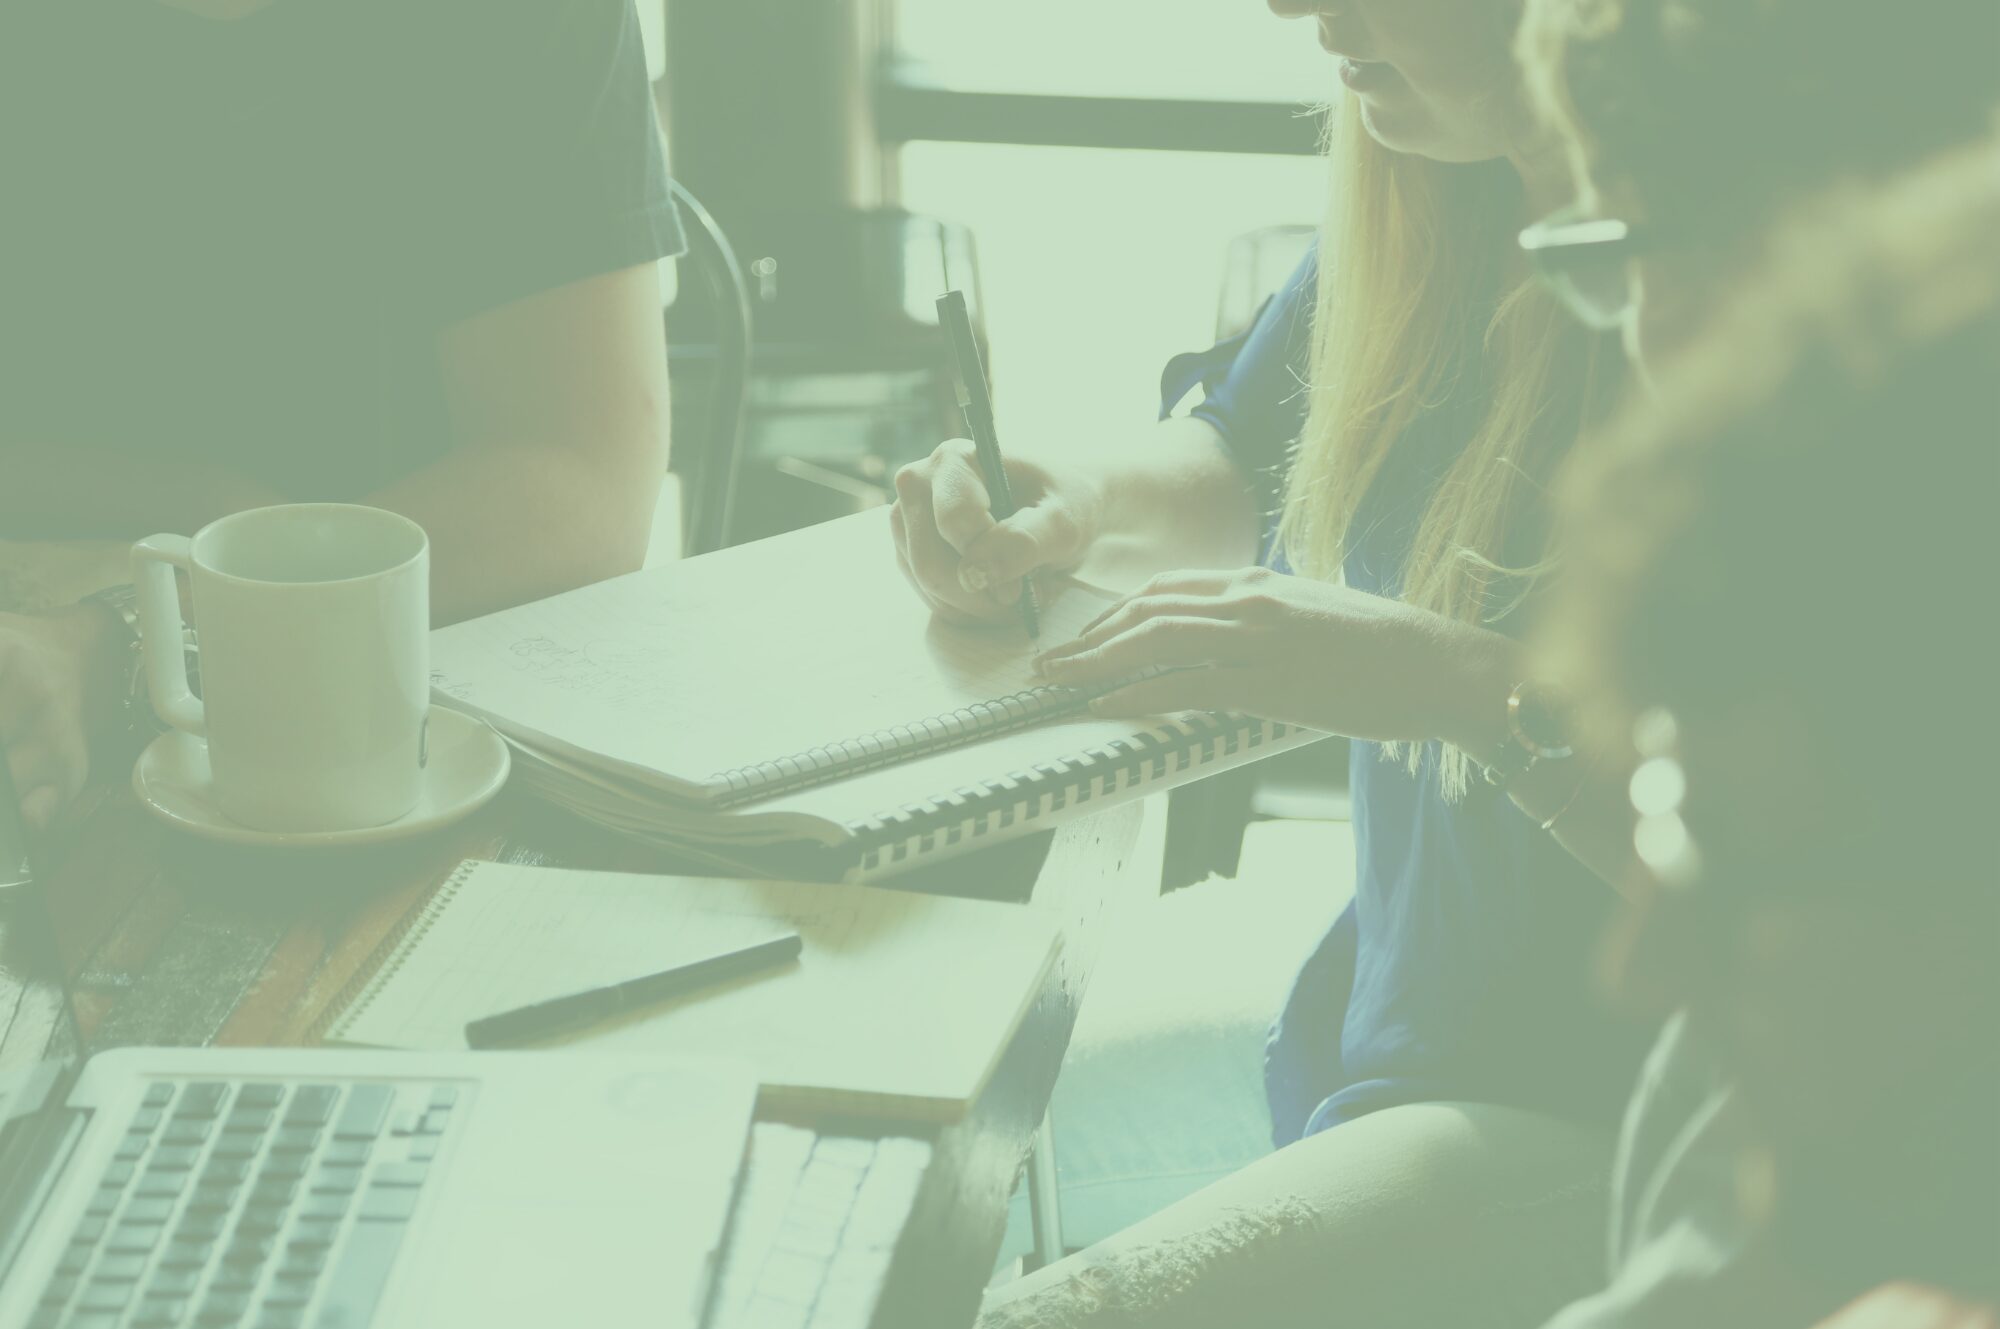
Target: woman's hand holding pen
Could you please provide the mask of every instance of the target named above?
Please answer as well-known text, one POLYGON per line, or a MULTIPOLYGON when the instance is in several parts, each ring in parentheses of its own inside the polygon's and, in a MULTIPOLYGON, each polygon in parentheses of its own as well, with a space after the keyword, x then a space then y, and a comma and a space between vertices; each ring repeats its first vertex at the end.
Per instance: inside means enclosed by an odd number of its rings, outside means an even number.
POLYGON ((1111 607, 1072 641, 1038 656, 1038 668, 1051 683, 1073 686, 1101 685, 1157 667, 1171 671, 1107 693, 1092 706, 1100 715, 1135 716, 1191 709, 1234 711, 1366 739, 1463 741, 1482 724, 1485 709, 1497 715, 1509 683, 1494 698, 1492 679, 1503 678, 1514 646, 1505 637, 1394 601, 1325 582, 1255 568, 1232 571, 1191 571, 1156 577, 1143 590, 1111 607))
POLYGON ((928 458, 901 468, 895 479, 897 498, 890 517, 900 564, 916 589, 937 614, 957 621, 990 622, 1013 618, 1023 577, 1035 572, 1074 570, 1099 535, 1104 497, 1095 482, 1080 472, 1061 471, 1011 457, 1004 463, 1018 511, 1001 521, 990 513, 990 496, 971 440, 955 439, 941 444, 928 458))

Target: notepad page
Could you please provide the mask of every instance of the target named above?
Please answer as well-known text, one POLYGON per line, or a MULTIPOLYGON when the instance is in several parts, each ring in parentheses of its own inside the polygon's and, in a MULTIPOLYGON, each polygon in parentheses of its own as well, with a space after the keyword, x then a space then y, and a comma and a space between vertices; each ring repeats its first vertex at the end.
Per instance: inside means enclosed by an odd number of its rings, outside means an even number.
MULTIPOLYGON (((937 621, 897 571, 885 514, 875 511, 701 558, 586 587, 551 599, 438 630, 432 637, 433 680, 441 697, 489 718, 504 732, 584 761, 607 759, 612 768, 691 798, 716 774, 924 719, 1037 686, 1028 662, 1039 648, 1015 620, 985 628, 956 628, 937 621)), ((1045 588, 1043 643, 1067 640, 1111 601, 1107 594, 1071 581, 1045 588)))
POLYGON ((467 1021, 543 999, 635 977, 794 930, 805 943, 797 964, 731 982, 560 1040, 591 1046, 747 1058, 775 1094, 931 1118, 955 1116, 976 1096, 1040 986, 1059 939, 1053 918, 1025 907, 863 887, 629 875, 481 863, 467 869, 436 916, 412 932, 329 1032, 337 1042, 411 1049, 463 1049, 467 1021))
POLYGON ((720 900, 716 909, 660 908, 669 898, 607 888, 593 893, 563 875, 511 865, 481 864, 446 888, 442 911, 411 934, 407 951, 384 966, 381 986, 358 1001, 350 1019, 335 1024, 332 1034, 341 1041, 416 1048, 463 1048, 465 1023, 552 997, 620 982, 748 946, 793 930, 766 915, 728 909, 720 900))

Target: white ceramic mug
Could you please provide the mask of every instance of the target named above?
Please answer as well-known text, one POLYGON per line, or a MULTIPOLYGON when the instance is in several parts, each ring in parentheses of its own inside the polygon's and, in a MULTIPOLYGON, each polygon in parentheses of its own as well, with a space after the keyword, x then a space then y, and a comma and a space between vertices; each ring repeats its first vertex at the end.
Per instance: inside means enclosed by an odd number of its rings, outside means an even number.
POLYGON ((424 529, 399 514, 352 504, 298 504, 249 510, 218 519, 191 537, 158 534, 133 546, 132 560, 151 702, 161 720, 206 742, 217 804, 229 818, 253 829, 288 832, 344 830, 383 825, 406 815, 416 803, 423 768, 429 700, 429 549, 424 529), (192 696, 185 666, 176 567, 189 574, 203 695, 192 696))

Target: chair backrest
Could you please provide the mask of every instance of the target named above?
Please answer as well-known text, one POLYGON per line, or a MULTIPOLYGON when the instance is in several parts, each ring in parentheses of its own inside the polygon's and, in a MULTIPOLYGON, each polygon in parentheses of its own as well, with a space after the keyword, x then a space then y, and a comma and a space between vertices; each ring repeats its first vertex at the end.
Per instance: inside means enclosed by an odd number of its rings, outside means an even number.
POLYGON ((689 247, 682 264, 683 276, 691 269, 705 289, 711 305, 716 357, 707 381, 709 404, 696 438, 674 437, 672 467, 683 479, 683 554, 692 555, 715 551, 730 544, 736 488, 740 467, 752 346, 752 303, 748 284, 727 237, 703 205, 677 181, 668 183, 680 213, 689 247))
POLYGON ((1217 307, 1216 338, 1221 341, 1247 330, 1268 298, 1282 286, 1318 238, 1318 226, 1294 224, 1268 226, 1239 235, 1228 243, 1217 307))

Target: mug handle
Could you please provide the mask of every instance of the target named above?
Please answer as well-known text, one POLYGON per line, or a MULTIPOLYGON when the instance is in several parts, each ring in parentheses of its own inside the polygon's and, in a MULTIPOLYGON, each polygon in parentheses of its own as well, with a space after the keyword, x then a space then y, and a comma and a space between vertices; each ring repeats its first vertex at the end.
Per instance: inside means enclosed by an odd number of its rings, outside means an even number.
POLYGON ((184 646, 184 631, 175 568, 192 573, 191 540, 182 536, 161 533, 136 543, 132 549, 131 566, 150 701, 159 720, 194 736, 205 736, 205 708, 190 690, 184 646))

